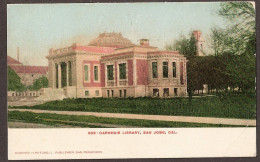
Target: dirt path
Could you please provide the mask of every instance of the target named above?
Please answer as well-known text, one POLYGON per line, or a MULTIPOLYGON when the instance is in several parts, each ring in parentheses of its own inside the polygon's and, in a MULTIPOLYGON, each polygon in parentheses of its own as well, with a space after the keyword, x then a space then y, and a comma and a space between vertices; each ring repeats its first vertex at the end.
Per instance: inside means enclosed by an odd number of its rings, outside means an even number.
POLYGON ((60 111, 44 110, 24 109, 10 109, 7 111, 21 111, 25 112, 44 113, 50 113, 64 115, 83 115, 90 116, 105 117, 114 118, 135 119, 151 120, 166 121, 180 122, 201 123, 215 124, 234 125, 241 125, 256 126, 256 120, 246 119, 235 119, 223 118, 203 117, 182 116, 174 116, 154 115, 148 115, 132 114, 112 113, 108 113, 90 112, 70 111, 60 111))

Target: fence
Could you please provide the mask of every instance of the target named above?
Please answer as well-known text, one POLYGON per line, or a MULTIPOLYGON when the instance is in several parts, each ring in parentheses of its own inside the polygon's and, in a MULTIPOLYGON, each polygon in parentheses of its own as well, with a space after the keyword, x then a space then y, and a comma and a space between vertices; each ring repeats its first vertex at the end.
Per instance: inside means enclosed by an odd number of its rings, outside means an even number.
POLYGON ((17 96, 23 97, 32 96, 38 96, 42 95, 42 92, 40 91, 28 91, 20 92, 12 91, 8 91, 8 96, 14 97, 17 96))

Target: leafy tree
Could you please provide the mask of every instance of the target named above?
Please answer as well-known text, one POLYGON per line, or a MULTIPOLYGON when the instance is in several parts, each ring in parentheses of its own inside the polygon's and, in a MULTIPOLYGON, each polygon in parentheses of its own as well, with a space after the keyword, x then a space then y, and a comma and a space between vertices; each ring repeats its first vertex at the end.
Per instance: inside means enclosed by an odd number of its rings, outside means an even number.
POLYGON ((250 52, 251 54, 255 54, 256 38, 255 30, 256 32, 255 19, 255 9, 252 3, 248 2, 223 2, 225 3, 221 3, 221 8, 218 12, 219 15, 223 17, 227 21, 228 25, 227 30, 228 37, 230 41, 225 45, 230 48, 230 52, 234 54, 241 54, 250 52), (250 49, 249 51, 247 50, 250 49))
POLYGON ((216 27, 213 27, 212 29, 211 27, 210 39, 208 41, 209 47, 211 50, 211 54, 216 55, 214 56, 220 55, 227 51, 227 47, 226 45, 229 40, 228 40, 227 36, 228 34, 226 30, 216 27))
POLYGON ((41 77, 36 80, 35 81, 32 86, 28 86, 28 89, 33 90, 39 90, 39 89, 48 87, 48 81, 47 77, 43 76, 44 77, 41 77))
POLYGON ((223 37, 228 41, 224 43, 227 50, 225 52, 229 53, 229 55, 235 55, 232 57, 229 56, 229 60, 227 63, 227 68, 226 72, 230 79, 232 86, 238 87, 244 92, 251 89, 255 89, 255 66, 256 68, 255 62, 256 44, 255 10, 254 6, 249 2, 225 2, 221 4, 221 8, 218 13, 221 16, 226 19, 229 25, 227 28, 226 33, 223 37))
POLYGON ((183 35, 182 35, 176 40, 175 40, 173 44, 169 44, 165 46, 166 50, 173 51, 179 51, 179 53, 184 55, 185 57, 189 58, 195 56, 196 54, 197 49, 196 44, 197 41, 193 33, 191 33, 189 37, 190 38, 187 38, 183 35))
POLYGON ((26 89, 24 85, 21 83, 21 79, 20 78, 14 70, 8 66, 8 91, 22 91, 26 89))

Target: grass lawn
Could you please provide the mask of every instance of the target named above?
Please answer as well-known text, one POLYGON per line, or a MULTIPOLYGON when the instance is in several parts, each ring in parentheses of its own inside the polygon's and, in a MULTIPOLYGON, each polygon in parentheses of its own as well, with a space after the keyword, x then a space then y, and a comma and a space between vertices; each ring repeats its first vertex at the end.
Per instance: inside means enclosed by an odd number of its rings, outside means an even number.
POLYGON ((10 108, 33 109, 51 110, 70 111, 79 111, 98 112, 121 113, 140 114, 163 115, 188 116, 214 117, 229 118, 256 119, 256 98, 255 94, 221 94, 221 95, 209 97, 201 97, 193 98, 191 103, 187 98, 168 98, 164 99, 156 98, 109 98, 71 99, 65 99, 61 101, 53 101, 40 105, 31 106, 9 107, 10 108))
POLYGON ((99 128, 109 127, 110 126, 105 126, 101 124, 109 124, 125 126, 146 127, 161 127, 159 128, 168 127, 222 127, 246 127, 244 126, 223 125, 219 124, 202 124, 196 123, 178 122, 156 121, 149 120, 129 119, 108 118, 91 116, 84 116, 66 115, 50 114, 46 113, 42 113, 38 114, 39 113, 25 112, 13 111, 9 111, 8 114, 8 121, 18 121, 28 123, 32 123, 50 125, 55 125, 60 124, 76 126, 84 127, 99 128))

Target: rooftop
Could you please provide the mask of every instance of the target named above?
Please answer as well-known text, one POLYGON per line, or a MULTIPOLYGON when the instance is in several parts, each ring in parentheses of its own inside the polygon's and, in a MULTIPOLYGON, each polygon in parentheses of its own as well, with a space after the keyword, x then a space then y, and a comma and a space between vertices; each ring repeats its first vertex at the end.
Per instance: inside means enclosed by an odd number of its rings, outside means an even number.
POLYGON ((130 46, 134 44, 128 39, 123 37, 121 33, 117 33, 111 32, 113 33, 104 33, 98 34, 100 35, 89 43, 89 46, 94 46, 111 47, 120 48, 130 46))
POLYGON ((114 52, 115 48, 109 47, 104 47, 88 46, 74 46, 73 45, 72 50, 79 50, 87 52, 96 53, 110 53, 114 52))
POLYGON ((22 65, 22 63, 16 60, 9 56, 7 56, 7 64, 10 65, 22 65))
POLYGON ((13 66, 15 65, 9 65, 16 73, 20 73, 35 74, 46 74, 48 70, 48 66, 29 66, 19 65, 13 66))

